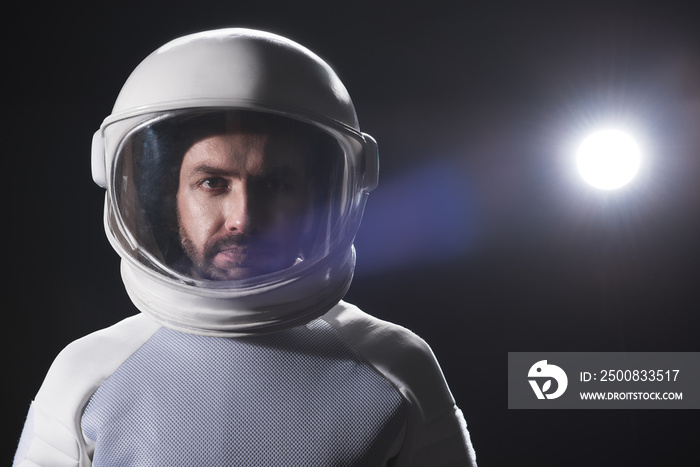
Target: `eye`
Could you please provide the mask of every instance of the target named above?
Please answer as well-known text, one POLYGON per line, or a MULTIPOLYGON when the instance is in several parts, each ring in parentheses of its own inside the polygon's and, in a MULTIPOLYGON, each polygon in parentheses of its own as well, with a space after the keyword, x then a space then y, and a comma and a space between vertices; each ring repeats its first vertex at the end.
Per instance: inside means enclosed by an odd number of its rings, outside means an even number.
POLYGON ((280 177, 270 177, 265 180, 264 186, 268 189, 277 191, 282 190, 288 188, 289 184, 284 180, 280 177))
POLYGON ((198 186, 203 188, 207 190, 218 190, 228 188, 228 183, 226 179, 219 177, 209 177, 202 180, 198 183, 198 186))
POLYGON ((282 192, 291 190, 292 183, 284 177, 276 175, 269 175, 261 178, 257 180, 255 184, 261 192, 282 192))

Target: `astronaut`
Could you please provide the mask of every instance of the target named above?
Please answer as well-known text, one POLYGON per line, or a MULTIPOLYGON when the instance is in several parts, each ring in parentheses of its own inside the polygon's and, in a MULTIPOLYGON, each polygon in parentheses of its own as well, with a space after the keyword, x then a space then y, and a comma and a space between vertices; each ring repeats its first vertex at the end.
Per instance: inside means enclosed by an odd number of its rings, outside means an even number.
POLYGON ((223 29, 188 35, 166 44, 142 61, 125 83, 112 110, 92 139, 92 169, 95 182, 106 189, 105 228, 107 237, 121 258, 121 272, 126 291, 140 313, 70 344, 56 358, 31 406, 13 464, 23 466, 221 466, 404 466, 477 465, 464 419, 427 344, 405 328, 374 318, 342 300, 351 282, 355 263, 354 240, 369 192, 378 184, 377 142, 360 129, 351 99, 335 72, 311 51, 281 36, 247 29, 223 29))

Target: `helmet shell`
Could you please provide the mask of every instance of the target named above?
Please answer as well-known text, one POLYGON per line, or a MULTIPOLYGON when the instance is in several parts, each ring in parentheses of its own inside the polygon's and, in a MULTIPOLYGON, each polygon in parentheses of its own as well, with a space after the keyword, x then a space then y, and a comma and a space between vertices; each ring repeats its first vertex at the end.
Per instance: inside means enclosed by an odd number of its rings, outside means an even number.
POLYGON ((124 85, 116 101, 109 121, 141 113, 192 107, 233 107, 271 110, 334 125, 341 125, 360 131, 353 104, 347 90, 334 71, 318 56, 306 48, 290 40, 270 33, 246 29, 223 29, 189 35, 166 44, 147 57, 133 72, 124 85))
POLYGON ((159 48, 140 63, 125 82, 112 110, 93 137, 92 160, 93 180, 107 190, 105 217, 105 226, 108 239, 122 258, 122 275, 127 291, 137 307, 165 325, 188 332, 210 335, 233 335, 270 331, 297 324, 321 315, 342 299, 350 284, 355 265, 354 237, 359 226, 367 195, 377 184, 378 160, 376 143, 372 137, 361 132, 353 103, 346 88, 329 65, 308 49, 286 38, 266 32, 239 28, 231 28, 197 33, 176 39, 159 48), (202 284, 163 274, 163 268, 146 265, 138 257, 143 255, 124 227, 115 203, 115 168, 120 144, 135 127, 160 113, 185 110, 240 109, 272 113, 312 124, 333 136, 344 151, 346 160, 345 199, 347 208, 326 256, 317 262, 271 274, 260 281, 250 280, 243 284, 202 284))

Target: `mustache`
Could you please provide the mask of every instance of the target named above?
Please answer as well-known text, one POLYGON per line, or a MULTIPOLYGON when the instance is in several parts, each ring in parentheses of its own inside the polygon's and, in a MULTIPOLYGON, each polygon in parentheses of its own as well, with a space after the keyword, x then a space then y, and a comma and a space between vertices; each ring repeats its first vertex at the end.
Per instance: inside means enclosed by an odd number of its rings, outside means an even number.
POLYGON ((257 243, 250 236, 243 234, 233 234, 216 240, 210 247, 214 249, 223 249, 231 246, 246 247, 250 246, 254 243, 257 243))
POLYGON ((274 250, 275 246, 270 242, 262 238, 239 233, 234 233, 218 239, 206 247, 206 256, 213 257, 220 251, 233 247, 250 249, 255 251, 274 250))

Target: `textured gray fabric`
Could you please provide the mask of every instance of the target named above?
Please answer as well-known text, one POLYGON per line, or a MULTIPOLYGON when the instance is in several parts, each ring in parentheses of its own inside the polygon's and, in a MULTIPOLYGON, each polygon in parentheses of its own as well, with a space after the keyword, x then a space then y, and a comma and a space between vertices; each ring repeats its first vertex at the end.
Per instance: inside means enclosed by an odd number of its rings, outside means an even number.
POLYGON ((382 465, 390 446, 400 432, 406 412, 405 402, 395 387, 345 345, 337 332, 321 319, 305 325, 273 334, 235 339, 197 336, 162 328, 101 385, 89 402, 81 419, 84 435, 96 443, 94 466, 363 466, 382 465))

